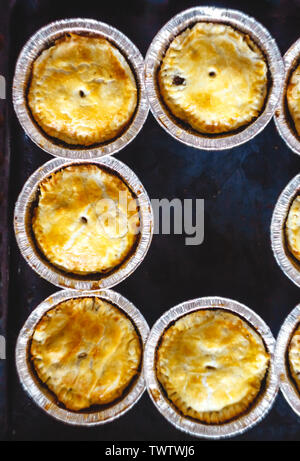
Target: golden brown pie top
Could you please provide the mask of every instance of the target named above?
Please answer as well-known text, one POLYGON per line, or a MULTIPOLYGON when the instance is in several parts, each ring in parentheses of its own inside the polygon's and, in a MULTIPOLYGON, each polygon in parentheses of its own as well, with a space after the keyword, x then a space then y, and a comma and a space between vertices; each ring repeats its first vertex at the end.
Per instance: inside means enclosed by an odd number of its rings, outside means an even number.
POLYGON ((289 111, 294 122, 296 130, 300 137, 300 64, 293 73, 290 79, 287 89, 287 99, 289 111))
POLYGON ((288 355, 289 359, 289 363, 292 376, 297 386, 299 393, 300 391, 300 323, 297 328, 292 337, 289 347, 288 355))
POLYGON ((137 102, 137 89, 135 79, 129 65, 117 48, 104 38, 69 34, 55 41, 53 46, 43 51, 41 55, 34 62, 28 96, 28 101, 33 117, 40 127, 49 135, 70 144, 87 146, 111 140, 119 135, 129 123, 134 113, 137 102))
POLYGON ((300 261, 300 196, 298 195, 294 199, 290 208, 286 222, 285 230, 287 243, 288 244, 288 248, 295 258, 300 261))
POLYGON ((47 312, 42 318, 36 327, 33 335, 30 351, 34 367, 41 381, 56 395, 58 399, 66 408, 76 411, 96 405, 108 404, 121 397, 139 371, 141 359, 141 344, 137 333, 130 319, 116 307, 109 303, 97 297, 87 297, 67 300, 47 312))
POLYGON ((269 357, 261 338, 247 323, 235 315, 220 309, 200 310, 184 316, 178 320, 166 330, 157 351, 157 377, 172 402, 183 414, 207 423, 221 423, 238 416, 248 408, 258 394, 269 363, 269 357))
POLYGON ((118 176, 94 164, 87 164, 83 163, 66 167, 56 172, 41 182, 39 189, 38 203, 34 210, 32 222, 32 226, 36 242, 39 248, 51 264, 65 271, 83 275, 110 271, 122 263, 129 255, 136 243, 139 231, 139 213, 137 201, 128 187, 118 176))
POLYGON ((187 29, 172 41, 164 57, 158 74, 159 88, 164 101, 174 116, 187 123, 194 129, 202 133, 223 133, 234 130, 253 121, 259 114, 263 107, 267 92, 267 66, 262 52, 248 36, 234 29, 230 26, 222 24, 199 22, 191 28, 187 29))

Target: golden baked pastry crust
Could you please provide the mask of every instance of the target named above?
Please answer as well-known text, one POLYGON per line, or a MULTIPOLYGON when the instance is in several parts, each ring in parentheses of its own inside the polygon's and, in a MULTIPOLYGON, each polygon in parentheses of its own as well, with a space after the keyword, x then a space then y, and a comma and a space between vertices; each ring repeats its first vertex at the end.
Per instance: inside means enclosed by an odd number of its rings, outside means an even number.
POLYGON ((254 400, 259 392, 268 367, 269 358, 261 337, 244 321, 237 316, 220 309, 202 310, 186 315, 178 320, 169 328, 165 332, 158 348, 156 366, 158 379, 173 404, 185 415, 209 424, 217 424, 222 423, 238 416, 245 411, 254 400))
POLYGON ((70 166, 56 172, 41 182, 39 189, 38 203, 33 212, 32 227, 36 242, 39 248, 51 264, 64 271, 82 275, 108 272, 120 265, 128 256, 135 246, 137 241, 140 222, 138 204, 128 186, 116 175, 94 164, 80 164, 70 166))
POLYGON ((298 194, 293 201, 288 213, 288 216, 286 221, 285 230, 287 244, 289 250, 296 259, 300 261, 300 197, 298 194))
POLYGON ((116 307, 97 297, 87 297, 71 299, 63 302, 47 312, 42 318, 36 327, 33 335, 30 349, 31 359, 38 375, 41 380, 56 396, 61 403, 70 410, 77 411, 96 405, 108 404, 120 398, 133 379, 139 372, 141 360, 141 344, 137 333, 130 319, 116 307))
POLYGON ((111 140, 119 135, 129 123, 134 113, 137 103, 137 88, 134 76, 127 62, 121 53, 108 40, 98 37, 92 37, 69 34, 58 40, 49 48, 42 52, 33 65, 32 75, 28 95, 28 103, 35 121, 47 134, 69 144, 86 146, 111 140))
POLYGON ((163 100, 173 115, 179 119, 187 123, 198 132, 215 134, 228 132, 250 123, 258 116, 263 107, 267 93, 267 66, 262 52, 248 36, 227 25, 214 23, 199 22, 176 37, 171 43, 163 59, 158 74, 159 87, 163 100))
POLYGON ((287 93, 286 93, 289 111, 292 118, 294 122, 297 133, 300 137, 300 64, 292 74, 289 83, 287 87, 287 93))
POLYGON ((288 354, 290 369, 292 376, 295 382, 299 392, 300 392, 300 324, 299 324, 294 333, 291 340, 288 351, 288 354))

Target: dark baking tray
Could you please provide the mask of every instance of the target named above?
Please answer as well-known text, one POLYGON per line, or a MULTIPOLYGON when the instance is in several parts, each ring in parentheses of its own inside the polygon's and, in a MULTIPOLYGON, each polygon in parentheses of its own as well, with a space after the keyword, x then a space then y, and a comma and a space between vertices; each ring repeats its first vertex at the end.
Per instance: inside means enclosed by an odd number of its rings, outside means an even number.
MULTIPOLYGON (((127 280, 115 288, 133 302, 143 313, 150 325, 167 309, 184 300, 207 295, 220 295, 239 300, 258 312, 269 325, 275 336, 289 311, 299 302, 299 289, 291 283, 278 267, 271 252, 269 230, 272 212, 279 193, 291 178, 299 172, 300 159, 287 148, 277 133, 273 122, 252 141, 238 148, 221 152, 204 152, 183 145, 166 134, 150 115, 143 130, 131 144, 116 156, 132 168, 142 181, 151 198, 205 198, 205 240, 201 246, 185 246, 184 236, 170 236, 156 235, 145 261, 127 280)), ((21 326, 35 306, 57 289, 34 274, 20 255, 13 236, 12 217, 14 203, 26 179, 39 166, 51 158, 32 143, 24 133, 16 119, 9 100, 8 132, 11 151, 9 205, 10 275, 7 335, 7 411, 6 438, 12 440, 174 440, 194 440, 170 426, 156 410, 146 394, 132 410, 118 420, 103 427, 86 429, 69 427, 59 423, 42 413, 24 393, 16 375, 14 356, 15 342, 21 326)), ((85 17, 99 19, 120 29, 145 53, 154 35, 164 23, 179 11, 204 2, 155 0, 92 2, 88 0, 72 1, 53 0, 33 1, 16 0, 10 12, 10 31, 9 76, 11 80, 18 54, 23 44, 37 29, 53 20, 68 17, 85 17)), ((267 27, 276 39, 283 54, 299 36, 300 1, 259 0, 246 3, 241 1, 214 2, 208 1, 204 4, 240 9, 255 17, 267 27)), ((263 422, 235 440, 300 440, 300 421, 280 395, 273 409, 263 422)))

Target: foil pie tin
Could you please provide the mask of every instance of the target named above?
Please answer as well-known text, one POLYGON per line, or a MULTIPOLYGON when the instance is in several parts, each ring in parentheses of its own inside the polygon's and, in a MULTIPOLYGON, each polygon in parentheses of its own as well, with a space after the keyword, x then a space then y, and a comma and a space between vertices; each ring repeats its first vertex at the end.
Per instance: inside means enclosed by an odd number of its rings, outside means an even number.
POLYGON ((296 328, 300 323, 300 304, 298 304, 287 317, 281 328, 277 339, 275 351, 275 361, 276 371, 278 376, 280 389, 286 400, 297 415, 300 417, 300 394, 295 385, 291 376, 288 363, 288 348, 294 332, 296 328))
POLYGON ((283 89, 274 118, 275 124, 280 135, 290 149, 296 154, 300 155, 300 138, 295 129, 294 124, 288 110, 286 95, 287 87, 292 74, 300 60, 300 39, 298 39, 289 49, 284 56, 285 74, 283 80, 283 89))
POLYGON ((122 33, 113 27, 101 22, 89 19, 66 19, 51 23, 37 31, 24 46, 17 61, 13 83, 13 103, 15 111, 21 125, 32 141, 45 151, 54 156, 73 159, 92 159, 113 154, 121 150, 133 140, 141 129, 147 117, 149 108, 144 85, 144 61, 142 55, 133 43, 122 33), (138 99, 137 108, 132 120, 126 130, 118 137, 111 141, 99 145, 84 147, 72 147, 46 135, 32 118, 27 102, 27 90, 33 63, 38 56, 57 39, 65 34, 71 32, 81 34, 90 34, 104 37, 117 47, 128 62, 135 76, 138 90, 138 99))
POLYGON ((96 290, 113 287, 129 276, 145 258, 152 239, 154 226, 152 209, 150 200, 141 182, 130 168, 115 158, 109 156, 101 159, 88 160, 79 160, 53 159, 44 164, 31 175, 25 184, 16 202, 14 216, 14 226, 17 243, 24 258, 34 271, 49 282, 59 287, 80 290, 96 290), (37 196, 39 184, 53 173, 63 168, 71 165, 86 164, 87 162, 107 168, 121 177, 130 188, 136 197, 139 208, 141 226, 136 247, 133 252, 120 266, 110 273, 99 275, 81 276, 61 271, 46 260, 37 248, 32 235, 31 220, 32 212, 37 196))
POLYGON ((300 288, 300 263, 298 264, 289 251, 287 247, 285 235, 285 225, 288 213, 293 200, 296 197, 300 190, 300 174, 292 179, 285 188, 280 195, 274 209, 271 224, 271 242, 273 253, 278 264, 282 271, 300 288))
POLYGON ((184 302, 172 308, 163 314, 154 325, 151 330, 146 344, 144 356, 144 375, 148 392, 154 404, 163 416, 172 424, 177 428, 191 435, 211 439, 220 439, 235 436, 243 433, 261 421, 271 408, 274 402, 278 392, 278 381, 274 365, 274 358, 275 340, 270 330, 263 320, 252 310, 240 303, 232 300, 220 297, 205 297, 184 302), (249 323, 261 336, 264 342, 265 346, 271 357, 270 364, 265 382, 259 395, 251 407, 248 412, 233 420, 223 424, 215 425, 204 424, 188 417, 183 416, 171 403, 163 391, 157 379, 155 366, 156 356, 156 352, 160 339, 167 328, 175 321, 186 314, 203 309, 214 309, 214 308, 226 310, 238 315, 249 323))
POLYGON ((145 83, 151 110, 158 123, 171 135, 176 139, 188 145, 199 149, 210 150, 223 150, 238 146, 253 138, 264 129, 274 115, 282 89, 282 84, 284 73, 284 67, 282 57, 275 41, 267 30, 253 18, 239 11, 212 7, 196 7, 184 11, 172 18, 155 36, 148 50, 145 60, 145 83), (185 29, 200 21, 205 22, 225 23, 249 35, 264 53, 269 70, 270 87, 265 106, 261 114, 249 125, 238 131, 221 135, 207 135, 183 128, 179 121, 174 118, 167 109, 161 99, 157 83, 157 73, 163 57, 171 41, 185 29))
POLYGON ((58 420, 71 425, 86 426, 90 426, 101 425, 113 421, 128 411, 140 398, 144 392, 145 388, 145 384, 142 370, 138 377, 132 384, 130 388, 123 398, 110 405, 106 405, 103 409, 76 412, 68 410, 58 405, 55 397, 38 378, 33 369, 29 356, 29 349, 32 336, 36 326, 46 312, 60 303, 69 299, 84 297, 99 297, 115 305, 129 317, 135 326, 139 334, 143 347, 147 338, 149 331, 148 324, 138 309, 123 296, 111 290, 103 290, 91 293, 89 292, 80 292, 72 290, 63 290, 53 294, 36 307, 36 308, 30 315, 21 330, 17 341, 15 354, 17 371, 23 388, 36 404, 45 412, 58 420))

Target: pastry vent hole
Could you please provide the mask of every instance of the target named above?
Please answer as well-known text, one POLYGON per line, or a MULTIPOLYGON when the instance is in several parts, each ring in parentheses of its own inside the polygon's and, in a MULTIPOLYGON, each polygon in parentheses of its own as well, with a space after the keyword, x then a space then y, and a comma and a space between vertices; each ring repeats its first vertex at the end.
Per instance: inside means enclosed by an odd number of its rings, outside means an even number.
POLYGON ((212 71, 209 71, 208 75, 210 75, 208 76, 212 78, 216 77, 216 72, 214 70, 210 70, 212 71))
POLYGON ((79 93, 80 97, 83 98, 86 96, 83 90, 80 90, 79 93))
POLYGON ((88 221, 86 217, 82 216, 81 218, 81 222, 85 224, 87 224, 88 221))
POLYGON ((83 352, 78 355, 78 359, 82 359, 87 357, 87 353, 83 352))
POLYGON ((174 76, 172 83, 177 86, 183 85, 185 83, 185 79, 182 77, 178 76, 174 76))
POLYGON ((206 369, 211 371, 216 370, 216 367, 209 365, 208 366, 207 364, 206 369))

